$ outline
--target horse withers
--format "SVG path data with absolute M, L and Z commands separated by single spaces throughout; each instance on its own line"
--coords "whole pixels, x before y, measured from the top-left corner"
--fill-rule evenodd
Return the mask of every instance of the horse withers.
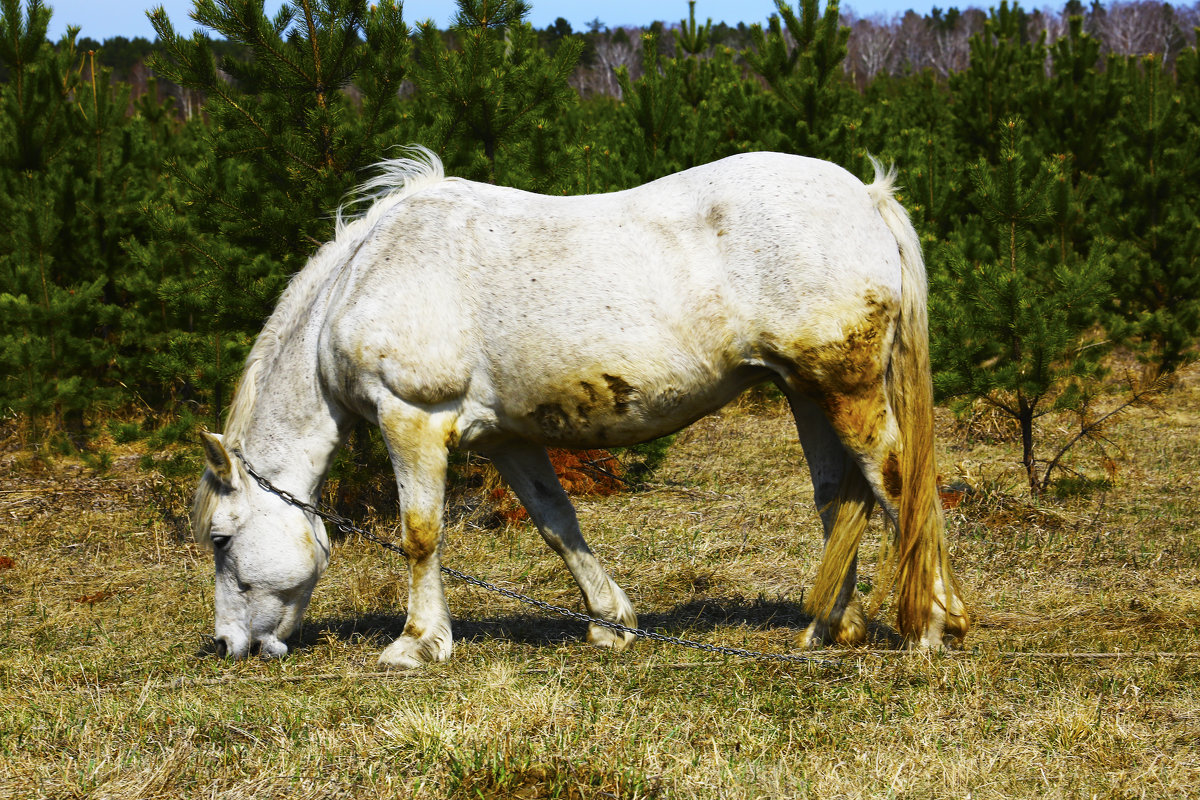
M 634 607 L 591 552 L 545 452 L 546 446 L 592 448 L 635 444 L 675 431 L 719 408 L 752 384 L 773 380 L 788 398 L 810 471 L 827 545 L 806 609 L 814 616 L 803 643 L 860 643 L 867 636 L 864 615 L 855 595 L 857 548 L 875 502 L 896 528 L 892 568 L 901 634 L 915 646 L 934 647 L 965 634 L 970 624 L 948 561 L 936 479 L 924 268 L 917 235 L 893 194 L 894 172 L 880 168 L 868 186 L 832 163 L 772 152 L 734 156 L 619 193 L 555 198 L 447 177 L 429 150 L 381 164 L 381 176 L 364 187 L 375 202 L 318 251 L 290 283 L 248 357 L 223 435 L 204 434 L 207 463 L 192 511 L 195 534 L 215 552 L 217 651 L 241 659 L 256 645 L 263 655 L 283 655 L 328 562 L 330 544 L 322 520 L 264 488 L 247 472 L 247 463 L 272 484 L 306 501 L 315 501 L 336 451 L 357 418 L 380 427 L 395 471 L 409 571 L 408 617 L 402 634 L 379 656 L 382 664 L 405 668 L 446 660 L 453 638 L 440 574 L 443 499 L 449 449 L 466 447 L 490 458 L 574 576 L 590 615 L 635 627 Z M 595 645 L 623 649 L 632 635 L 591 624 L 587 639 Z

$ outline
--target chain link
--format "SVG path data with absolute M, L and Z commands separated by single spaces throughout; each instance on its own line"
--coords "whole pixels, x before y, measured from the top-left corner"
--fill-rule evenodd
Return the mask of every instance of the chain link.
M 441 572 L 463 582 L 552 614 L 576 621 L 600 626 L 636 637 L 676 645 L 709 653 L 755 660 L 834 667 L 840 667 L 841 663 L 826 658 L 762 652 L 747 649 L 714 645 L 629 626 L 616 622 L 595 617 L 544 601 L 488 582 L 442 564 Z M 343 533 L 356 535 L 407 559 L 407 554 L 401 546 L 386 540 L 360 527 L 347 518 L 303 500 L 286 490 L 278 488 L 254 469 L 241 453 L 236 453 L 250 475 L 262 489 L 279 497 L 288 503 L 334 525 Z

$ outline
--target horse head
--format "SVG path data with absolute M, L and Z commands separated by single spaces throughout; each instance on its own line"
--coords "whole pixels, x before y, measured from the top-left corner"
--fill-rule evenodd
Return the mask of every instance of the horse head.
M 263 656 L 281 657 L 289 650 L 284 640 L 298 629 L 315 586 L 328 564 L 329 544 L 324 524 L 258 483 L 240 457 L 227 451 L 220 435 L 204 432 L 202 436 L 207 464 L 193 510 L 193 525 L 200 541 L 211 543 L 215 565 L 215 638 L 218 655 L 242 659 L 256 646 Z

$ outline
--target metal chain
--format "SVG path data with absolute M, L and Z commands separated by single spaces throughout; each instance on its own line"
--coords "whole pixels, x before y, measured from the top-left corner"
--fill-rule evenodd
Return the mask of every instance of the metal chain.
M 628 626 L 558 606 L 488 582 L 442 564 L 441 572 L 463 582 L 547 612 L 580 622 L 597 625 L 636 637 L 685 647 L 709 653 L 755 660 L 809 664 L 830 667 L 842 666 L 839 662 L 824 658 L 762 652 L 747 649 L 714 645 Z M 286 490 L 278 488 L 254 469 L 241 453 L 237 454 L 250 476 L 266 491 L 279 497 L 289 504 L 331 523 L 344 533 L 357 535 L 387 550 L 407 558 L 407 554 L 402 547 L 384 539 L 358 526 L 347 518 L 303 500 Z

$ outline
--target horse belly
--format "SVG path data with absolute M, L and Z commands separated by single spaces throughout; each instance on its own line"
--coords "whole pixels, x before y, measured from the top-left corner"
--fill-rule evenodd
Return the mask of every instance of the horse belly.
M 668 377 L 615 366 L 564 375 L 528 388 L 528 394 L 511 393 L 497 416 L 500 426 L 512 434 L 550 446 L 587 448 L 631 445 L 669 434 L 722 407 L 748 386 L 765 380 L 770 374 L 762 368 L 743 366 L 701 379 L 693 375 L 675 375 Z

